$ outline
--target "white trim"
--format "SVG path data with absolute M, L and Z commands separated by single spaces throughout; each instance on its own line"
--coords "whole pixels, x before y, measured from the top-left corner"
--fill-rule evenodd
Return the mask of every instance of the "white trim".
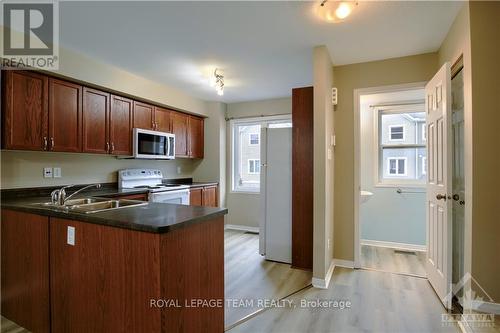
M 361 239 L 360 242 L 361 245 L 377 246 L 378 247 L 390 248 L 402 250 L 413 251 L 419 251 L 423 252 L 427 251 L 427 249 L 426 245 L 420 245 L 394 242 L 384 241 L 375 240 Z
M 226 224 L 224 225 L 224 229 L 228 229 L 233 230 L 242 231 L 255 233 L 259 233 L 259 227 L 246 226 L 242 225 Z
M 351 269 L 356 267 L 355 266 L 354 261 L 349 260 L 337 259 L 333 259 L 334 264 L 338 267 L 351 268 Z
M 353 193 L 354 211 L 354 262 L 353 266 L 356 268 L 360 268 L 360 238 L 359 215 L 359 207 L 360 205 L 359 194 L 361 190 L 360 183 L 361 172 L 360 167 L 361 154 L 360 153 L 360 102 L 360 95 L 409 90 L 414 89 L 421 89 L 425 88 L 426 82 L 422 82 L 384 86 L 354 89 L 354 129 L 353 133 L 354 139 L 354 189 Z M 374 144 L 378 145 L 378 140 Z
M 482 313 L 486 313 L 491 314 L 500 315 L 500 303 L 487 302 L 485 301 L 472 300 L 471 303 L 471 309 Z
M 406 135 L 406 129 L 404 125 L 405 124 L 400 124 L 402 125 L 389 125 L 389 141 L 394 142 L 398 142 L 405 141 Z M 402 139 L 393 139 L 392 136 L 392 129 L 397 127 L 401 127 L 402 128 L 402 132 L 403 136 Z
M 331 280 L 332 274 L 333 276 L 334 266 L 335 268 L 334 260 L 332 260 L 332 261 L 324 279 L 317 278 L 313 277 L 312 279 L 312 283 L 313 287 L 321 289 L 328 289 L 329 284 Z

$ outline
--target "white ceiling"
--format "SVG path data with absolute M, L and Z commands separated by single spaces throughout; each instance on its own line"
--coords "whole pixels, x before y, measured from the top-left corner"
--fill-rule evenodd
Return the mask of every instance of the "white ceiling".
M 454 1 L 378 2 L 362 2 L 347 21 L 335 24 L 323 22 L 313 15 L 312 6 L 318 2 L 238 2 L 226 1 L 180 2 L 162 1 L 140 2 L 123 1 L 101 2 L 90 1 L 80 2 L 60 2 L 60 33 L 61 45 L 152 80 L 171 85 L 201 99 L 229 102 L 247 101 L 289 96 L 293 87 L 312 85 L 312 47 L 319 45 L 327 45 L 335 65 L 363 62 L 437 51 L 462 4 Z M 226 81 L 224 96 L 219 97 L 208 83 L 208 77 L 215 67 L 222 68 Z

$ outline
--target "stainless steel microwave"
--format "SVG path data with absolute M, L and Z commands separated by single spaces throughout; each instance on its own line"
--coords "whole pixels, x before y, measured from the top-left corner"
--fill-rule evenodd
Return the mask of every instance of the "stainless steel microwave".
M 175 159 L 175 134 L 170 133 L 148 130 L 137 128 L 133 128 L 133 157 L 139 159 Z

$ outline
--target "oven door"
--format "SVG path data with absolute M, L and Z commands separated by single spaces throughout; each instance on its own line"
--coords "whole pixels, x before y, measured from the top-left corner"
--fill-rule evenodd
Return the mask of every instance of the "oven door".
M 146 159 L 175 159 L 175 141 L 175 136 L 169 133 L 134 128 L 133 133 L 133 154 L 135 158 Z M 173 153 L 170 152 L 174 149 Z M 171 148 L 173 144 L 174 148 Z
M 162 203 L 169 203 L 176 204 L 189 205 L 189 189 L 184 189 L 182 190 L 176 190 L 160 192 L 154 192 L 149 194 L 149 201 L 153 202 Z

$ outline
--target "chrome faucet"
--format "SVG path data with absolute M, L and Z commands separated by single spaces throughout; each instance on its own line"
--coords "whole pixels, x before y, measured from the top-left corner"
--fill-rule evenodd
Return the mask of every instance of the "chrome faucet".
M 101 184 L 97 183 L 98 184 L 94 184 L 88 185 L 76 191 L 67 197 L 66 196 L 66 189 L 75 186 L 74 184 L 65 186 L 59 189 L 52 191 L 51 196 L 51 200 L 53 204 L 57 204 L 58 205 L 63 206 L 67 200 L 86 189 L 87 189 L 91 187 L 96 187 L 97 189 L 101 188 Z

